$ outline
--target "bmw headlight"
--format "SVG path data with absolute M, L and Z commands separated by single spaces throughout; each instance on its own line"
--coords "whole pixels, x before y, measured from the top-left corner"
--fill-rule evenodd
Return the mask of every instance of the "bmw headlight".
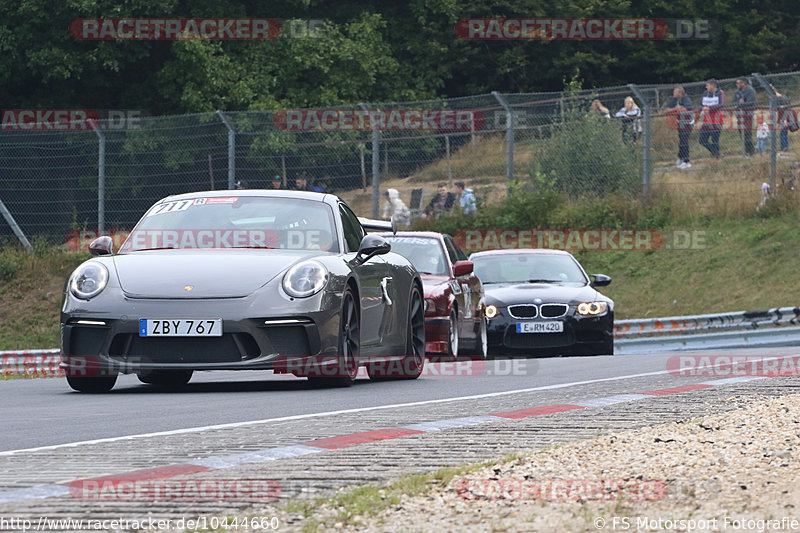
M 491 319 L 498 315 L 498 310 L 496 306 L 494 305 L 487 305 L 484 312 L 486 317 L 486 318 Z
M 580 315 L 587 316 L 598 316 L 603 315 L 607 312 L 608 308 L 608 304 L 605 302 L 583 302 L 578 305 L 577 310 Z
M 308 297 L 322 290 L 328 278 L 328 271 L 321 263 L 312 260 L 299 263 L 288 270 L 284 276 L 282 283 L 283 288 L 286 293 L 293 297 L 302 298 Z
M 102 263 L 91 261 L 83 264 L 76 269 L 71 276 L 70 285 L 71 294 L 80 299 L 88 300 L 96 296 L 103 291 L 107 284 L 109 276 L 108 270 Z

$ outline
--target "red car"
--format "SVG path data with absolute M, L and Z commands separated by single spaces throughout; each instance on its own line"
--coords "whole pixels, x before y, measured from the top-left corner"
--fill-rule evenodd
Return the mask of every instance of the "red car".
M 406 257 L 420 273 L 424 288 L 425 308 L 426 353 L 444 359 L 453 359 L 460 355 L 474 355 L 485 358 L 487 353 L 487 326 L 484 314 L 484 295 L 481 282 L 473 271 L 473 265 L 454 243 L 449 235 L 432 232 L 414 232 L 382 233 L 391 246 L 393 251 Z

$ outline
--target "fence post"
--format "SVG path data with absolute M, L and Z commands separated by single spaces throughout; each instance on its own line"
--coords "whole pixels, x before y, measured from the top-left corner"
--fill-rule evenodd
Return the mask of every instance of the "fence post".
M 774 192 L 776 185 L 777 167 L 777 129 L 781 122 L 777 116 L 777 95 L 774 89 L 764 77 L 759 73 L 752 74 L 769 96 L 769 121 L 770 143 L 770 156 L 769 173 L 770 187 Z
M 506 112 L 506 145 L 507 158 L 506 165 L 506 190 L 508 196 L 510 193 L 511 185 L 514 179 L 514 120 L 513 111 L 505 99 L 496 91 L 492 91 L 492 95 L 497 99 Z
M 0 198 L 0 211 L 12 230 L 28 252 L 33 252 L 33 248 L 32 246 L 18 225 L 10 212 Z
M 446 160 L 447 173 L 448 177 L 448 187 L 453 188 L 453 181 L 451 161 L 451 151 L 450 140 L 449 135 L 445 135 Z
M 105 207 L 105 166 L 106 144 L 106 137 L 98 121 L 93 121 L 94 130 L 99 139 L 98 160 L 98 236 L 103 234 L 104 229 Z
M 372 178 L 373 192 L 372 197 L 373 208 L 372 217 L 376 219 L 379 217 L 380 185 L 380 164 L 379 141 L 379 128 L 376 120 L 372 120 L 372 115 L 364 103 L 357 104 L 369 115 L 372 128 Z
M 637 98 L 642 104 L 644 126 L 643 137 L 643 152 L 642 173 L 643 197 L 646 198 L 649 194 L 651 178 L 651 126 L 650 113 L 651 107 L 644 95 L 635 84 L 629 84 L 628 86 Z
M 228 130 L 228 189 L 234 189 L 235 179 L 235 130 L 230 122 L 221 110 L 217 110 L 216 113 Z

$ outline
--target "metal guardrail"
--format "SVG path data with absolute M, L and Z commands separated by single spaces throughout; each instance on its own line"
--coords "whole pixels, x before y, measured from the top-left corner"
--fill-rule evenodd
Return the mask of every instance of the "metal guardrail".
M 619 354 L 643 354 L 659 352 L 760 347 L 800 346 L 800 307 L 785 307 L 758 311 L 743 311 L 727 313 L 625 320 L 616 321 L 614 326 L 615 342 L 615 352 Z M 11 375 L 64 375 L 58 367 L 60 360 L 60 349 L 51 349 L 0 351 L 0 374 Z
M 727 313 L 641 319 L 623 320 L 615 321 L 614 332 L 616 339 L 653 335 L 665 335 L 683 333 L 698 333 L 713 330 L 740 329 L 746 328 L 753 329 L 768 325 L 778 326 L 792 324 L 800 324 L 800 307 L 783 307 L 759 311 L 743 311 Z
M 615 353 L 620 355 L 657 353 L 677 351 L 715 350 L 746 348 L 760 348 L 794 346 L 800 346 L 800 326 L 791 326 L 749 330 L 728 331 L 713 333 L 698 333 L 687 335 L 653 336 L 632 339 L 628 338 L 615 338 Z

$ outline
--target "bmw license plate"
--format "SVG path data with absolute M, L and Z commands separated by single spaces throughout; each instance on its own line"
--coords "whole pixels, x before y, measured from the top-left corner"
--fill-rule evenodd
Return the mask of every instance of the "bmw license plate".
M 217 337 L 222 335 L 222 319 L 140 319 L 139 332 L 139 337 L 150 336 L 189 337 Z
M 563 327 L 564 325 L 562 321 L 555 321 L 545 322 L 540 321 L 536 322 L 518 322 L 516 325 L 516 333 L 559 333 L 563 332 Z

